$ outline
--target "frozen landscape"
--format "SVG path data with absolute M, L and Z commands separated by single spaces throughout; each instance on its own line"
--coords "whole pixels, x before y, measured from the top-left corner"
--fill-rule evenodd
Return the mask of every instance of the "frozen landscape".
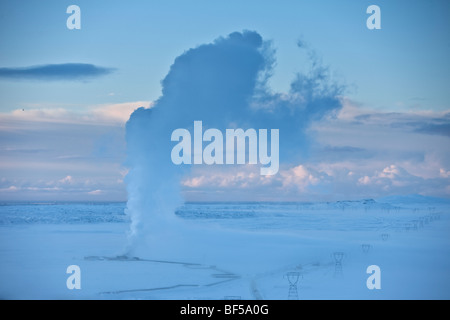
M 262 1 L 172 1 L 109 2 L 85 1 L 67 7 L 59 1 L 26 1 L 0 1 L 2 44 L 0 62 L 0 299 L 129 300 L 280 300 L 337 299 L 450 299 L 450 81 L 449 58 L 450 1 L 380 1 L 379 5 L 356 1 Z
M 127 254 L 127 233 L 130 227 L 129 217 L 124 212 L 127 203 L 3 203 L 0 207 L 0 298 L 7 299 L 283 299 L 450 299 L 450 224 L 449 213 L 450 203 L 446 200 L 416 196 L 364 200 L 315 203 L 188 203 L 178 208 L 173 217 L 144 236 L 132 254 Z M 69 275 L 65 272 L 69 265 L 79 265 L 81 272 L 81 289 L 69 290 L 65 284 Z M 381 271 L 381 289 L 368 290 L 366 268 L 371 265 L 378 265 Z

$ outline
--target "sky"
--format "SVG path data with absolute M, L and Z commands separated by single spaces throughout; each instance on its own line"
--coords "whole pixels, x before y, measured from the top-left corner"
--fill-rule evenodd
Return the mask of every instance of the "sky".
M 302 157 L 283 159 L 278 175 L 268 178 L 254 174 L 260 169 L 250 166 L 222 167 L 192 167 L 180 181 L 184 199 L 195 201 L 236 200 L 242 201 L 261 200 L 338 200 L 411 193 L 450 198 L 450 94 L 447 88 L 450 81 L 449 1 L 324 1 L 147 1 L 7 1 L 0 2 L 0 200 L 123 201 L 127 200 L 126 179 L 129 168 L 125 165 L 127 149 L 125 124 L 134 109 L 153 107 L 163 96 L 163 82 L 177 58 L 190 50 L 243 30 L 256 31 L 273 51 L 274 62 L 266 86 L 273 96 L 292 98 L 304 91 L 293 89 L 299 74 L 308 75 L 318 65 L 327 71 L 328 80 L 339 84 L 339 105 L 333 112 L 302 124 L 302 139 L 308 141 L 308 147 L 292 149 Z M 368 30 L 366 8 L 374 3 L 381 8 L 381 30 Z M 66 8 L 74 3 L 81 8 L 81 29 L 68 30 Z

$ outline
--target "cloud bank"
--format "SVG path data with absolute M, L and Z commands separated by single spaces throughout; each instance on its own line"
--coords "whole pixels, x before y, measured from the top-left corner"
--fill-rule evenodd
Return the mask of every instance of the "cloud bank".
M 66 63 L 62 64 L 51 64 L 35 66 L 10 68 L 0 68 L 0 78 L 15 80 L 30 80 L 53 81 L 73 81 L 86 80 L 107 75 L 113 72 L 114 68 L 108 68 L 97 66 L 92 64 L 78 63 Z
M 6 113 L 0 113 L 0 201 L 126 201 L 126 193 L 123 181 L 126 171 L 122 166 L 125 159 L 125 123 L 133 111 L 142 106 L 152 106 L 148 100 L 122 103 L 95 105 L 82 110 L 72 111 L 62 108 L 51 108 L 43 104 L 41 108 L 19 109 Z
M 127 121 L 132 113 L 137 109 L 144 106 L 148 108 L 154 104 L 150 101 L 135 101 L 109 104 L 94 105 L 77 112 L 60 107 L 47 107 L 44 105 L 40 108 L 33 107 L 29 108 L 16 109 L 7 113 L 0 113 L 0 127 L 8 127 L 18 122 L 41 123 L 56 123 L 77 124 L 84 125 L 88 124 L 93 125 L 124 125 Z

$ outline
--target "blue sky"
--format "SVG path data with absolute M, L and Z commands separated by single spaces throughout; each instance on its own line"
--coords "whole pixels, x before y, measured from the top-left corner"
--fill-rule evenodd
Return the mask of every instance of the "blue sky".
M 277 67 L 271 84 L 278 90 L 287 90 L 294 73 L 302 69 L 305 60 L 296 45 L 297 39 L 303 39 L 350 85 L 355 87 L 352 96 L 374 108 L 390 109 L 396 104 L 403 109 L 418 106 L 444 110 L 450 95 L 444 85 L 450 81 L 448 57 L 450 53 L 448 35 L 450 24 L 448 20 L 449 4 L 445 1 L 398 1 L 376 1 L 382 9 L 382 30 L 370 31 L 364 26 L 368 16 L 364 10 L 374 1 L 287 1 L 282 4 L 270 1 L 136 1 L 131 4 L 121 1 L 96 2 L 77 1 L 82 11 L 82 30 L 67 30 L 65 23 L 68 16 L 65 11 L 72 1 L 2 1 L 1 7 L 2 67 L 15 67 L 55 63 L 79 62 L 118 68 L 116 74 L 97 83 L 94 90 L 88 86 L 75 87 L 71 84 L 59 87 L 35 84 L 27 95 L 23 95 L 24 84 L 3 82 L 1 110 L 11 110 L 23 103 L 37 100 L 66 104 L 68 99 L 80 106 L 109 102 L 137 100 L 154 100 L 160 96 L 160 81 L 165 75 L 176 56 L 189 48 L 211 41 L 219 36 L 244 29 L 255 30 L 266 39 L 272 39 L 277 50 Z M 113 99 L 107 95 L 113 92 L 120 96 Z
M 307 52 L 311 52 L 331 70 L 334 79 L 346 86 L 344 107 L 337 119 L 323 119 L 309 127 L 316 140 L 310 159 L 303 163 L 293 163 L 282 172 L 279 184 L 286 186 L 279 193 L 295 198 L 300 194 L 313 195 L 319 198 L 373 196 L 397 192 L 449 196 L 448 127 L 450 68 L 448 58 L 450 54 L 450 5 L 448 1 L 376 1 L 162 1 L 1 1 L 0 6 L 0 110 L 1 122 L 0 143 L 2 160 L 0 169 L 1 199 L 87 199 L 126 200 L 123 179 L 126 173 L 123 163 L 125 157 L 124 124 L 134 107 L 149 105 L 161 96 L 161 83 L 177 56 L 190 49 L 236 31 L 255 30 L 266 40 L 270 40 L 275 51 L 276 64 L 269 84 L 274 92 L 287 92 L 297 72 L 307 72 L 309 64 Z M 48 78 L 18 79 L 2 75 L 1 70 L 76 63 L 109 71 L 85 77 L 53 80 Z M 366 25 L 366 7 L 376 3 L 381 9 L 381 30 L 367 30 Z M 66 29 L 66 7 L 76 3 L 81 9 L 81 30 Z M 194 199 L 210 198 L 191 175 L 182 182 Z M 230 172 L 210 174 L 209 189 Z M 361 135 L 359 141 L 353 137 L 368 129 L 373 130 L 373 136 Z M 309 50 L 301 50 L 297 44 L 300 39 Z M 338 197 L 335 190 L 345 190 Z M 193 172 L 202 177 L 197 167 Z M 261 191 L 261 199 L 268 193 Z M 289 183 L 296 185 L 288 190 Z

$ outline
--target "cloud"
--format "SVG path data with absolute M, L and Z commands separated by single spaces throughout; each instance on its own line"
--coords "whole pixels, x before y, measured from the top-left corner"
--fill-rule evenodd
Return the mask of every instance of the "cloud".
M 54 179 L 46 177 L 37 180 L 29 177 L 25 178 L 19 178 L 15 177 L 11 179 L 0 178 L 0 200 L 4 201 L 43 200 L 67 200 L 72 201 L 92 199 L 91 197 L 95 195 L 97 200 L 113 201 L 124 200 L 124 194 L 123 183 L 108 177 L 97 176 L 94 180 L 82 175 L 75 177 L 69 175 L 63 178 L 56 178 Z
M 422 125 L 419 128 L 415 129 L 416 132 L 423 133 L 441 135 L 450 137 L 450 120 L 449 123 L 441 124 L 435 124 L 431 123 Z
M 113 104 L 109 104 L 101 106 L 97 106 L 90 112 L 90 116 L 94 119 L 98 119 L 100 121 L 121 123 L 125 123 L 129 118 L 130 116 L 137 108 L 145 106 L 147 108 L 151 108 L 155 103 L 148 101 L 135 101 L 137 102 L 132 102 Z
M 48 108 L 44 106 L 41 108 L 17 109 L 7 113 L 0 113 L 0 128 L 4 128 L 21 122 L 44 123 L 82 124 L 101 125 L 123 125 L 128 120 L 131 113 L 140 107 L 144 106 L 148 108 L 152 107 L 153 103 L 149 101 L 135 101 L 112 104 L 94 105 L 83 111 L 74 112 L 64 108 Z
M 258 187 L 262 185 L 267 185 L 269 181 L 273 180 L 275 176 L 261 176 L 258 169 L 250 165 L 246 165 L 241 167 L 233 166 L 229 166 L 220 170 L 213 170 L 209 167 L 205 167 L 194 170 L 193 174 L 181 180 L 181 185 L 188 188 L 218 188 L 223 190 L 227 189 L 228 190 L 236 188 L 240 189 L 243 188 L 247 188 Z
M 449 178 L 450 176 L 450 171 L 446 171 L 445 169 L 440 168 L 439 172 L 441 177 L 445 178 Z
M 346 98 L 342 98 L 343 108 L 337 113 L 312 122 L 307 132 L 316 139 L 306 158 L 299 162 L 285 161 L 277 176 L 270 179 L 261 179 L 247 168 L 236 171 L 196 170 L 187 175 L 182 184 L 184 194 L 190 199 L 213 198 L 217 200 L 228 200 L 246 198 L 239 194 L 251 195 L 252 199 L 302 200 L 307 201 L 311 199 L 329 200 L 356 199 L 384 196 L 395 194 L 411 194 L 415 193 L 432 196 L 449 197 L 450 161 L 450 147 L 448 136 L 420 131 L 416 129 L 428 123 L 441 124 L 447 121 L 449 112 L 423 111 L 397 112 L 382 112 L 369 109 Z
M 97 200 L 126 200 L 121 163 L 122 164 L 125 158 L 124 117 L 140 104 L 128 103 L 124 104 L 95 106 L 83 113 L 59 109 L 44 109 L 20 110 L 0 114 L 0 188 L 0 200 L 88 200 L 93 196 L 87 192 L 102 190 L 101 194 L 96 195 Z
M 298 165 L 288 170 L 282 171 L 281 174 L 282 179 L 283 187 L 296 186 L 300 191 L 304 191 L 308 185 L 316 185 L 319 181 L 319 177 L 315 176 L 303 165 Z
M 287 166 L 281 169 L 278 175 L 272 176 L 260 176 L 257 170 L 253 167 L 248 165 L 241 168 L 229 167 L 219 170 L 208 167 L 203 167 L 195 169 L 181 181 L 183 193 L 188 201 L 201 201 L 206 199 L 210 201 L 248 201 L 251 194 L 250 200 L 259 201 L 307 201 L 318 200 L 323 201 L 360 199 L 369 197 L 374 198 L 396 194 L 420 194 L 433 196 L 450 197 L 449 181 L 450 171 L 440 170 L 440 176 L 429 178 L 424 178 L 408 172 L 405 168 L 397 164 L 393 164 L 378 168 L 374 165 L 362 171 L 356 168 L 358 172 L 351 171 L 352 162 L 342 167 L 335 167 L 325 164 L 325 169 L 312 163 Z
M 446 167 L 450 164 L 448 136 L 441 134 L 431 134 L 427 131 L 418 129 L 431 124 L 444 124 L 448 120 L 447 112 L 386 112 L 374 111 L 364 107 L 356 105 L 347 99 L 343 99 L 343 107 L 335 117 L 328 117 L 313 123 L 310 128 L 311 134 L 315 136 L 318 143 L 313 151 L 316 161 L 327 161 L 332 159 L 337 162 L 340 155 L 342 161 L 353 159 L 359 161 L 360 166 L 366 165 L 368 161 L 390 162 L 390 163 L 406 161 L 417 164 L 431 158 L 442 160 L 441 166 Z
M 69 184 L 73 183 L 73 179 L 72 176 L 68 175 L 62 179 L 61 178 L 58 182 L 62 184 Z
M 450 114 L 449 110 L 441 111 L 422 111 L 400 112 L 386 112 L 370 110 L 356 104 L 348 98 L 342 97 L 343 108 L 338 111 L 336 119 L 351 124 L 358 124 L 368 126 L 373 126 L 389 128 L 416 133 L 446 136 L 450 136 Z
M 220 37 L 212 42 L 189 49 L 176 58 L 162 82 L 162 94 L 151 109 L 138 108 L 131 116 L 126 125 L 127 153 L 126 164 L 130 169 L 126 178 L 128 194 L 128 212 L 132 220 L 130 236 L 131 243 L 142 230 L 158 226 L 157 219 L 168 219 L 182 200 L 179 181 L 190 168 L 185 166 L 175 166 L 170 159 L 172 144 L 168 142 L 173 131 L 179 128 L 192 129 L 194 121 L 201 120 L 205 128 L 214 128 L 224 132 L 228 128 L 280 129 L 279 156 L 286 163 L 291 163 L 307 154 L 311 139 L 305 131 L 312 122 L 338 110 L 342 106 L 338 96 L 343 90 L 342 86 L 332 81 L 328 68 L 324 67 L 315 56 L 307 73 L 298 73 L 292 82 L 289 92 L 272 92 L 268 84 L 275 62 L 274 49 L 271 41 L 264 41 L 258 32 L 244 30 Z M 267 186 L 269 180 L 259 177 L 237 166 L 233 175 L 226 174 L 216 166 L 209 176 L 194 178 L 185 182 L 185 186 L 197 187 L 209 182 L 227 190 L 249 188 L 253 185 Z M 271 190 L 267 187 L 262 193 L 268 194 Z M 244 194 L 249 201 L 252 194 Z M 212 200 L 209 196 L 203 200 Z
M 404 169 L 395 165 L 389 165 L 379 172 L 377 172 L 371 177 L 365 176 L 359 179 L 358 182 L 363 185 L 378 184 L 382 184 L 391 183 L 398 186 L 402 185 L 406 179 L 411 179 L 415 178 Z
M 96 190 L 94 190 L 87 193 L 90 195 L 102 195 L 104 192 L 102 190 L 98 189 Z
M 370 177 L 367 176 L 363 176 L 365 177 L 362 177 L 358 179 L 358 183 L 364 185 L 368 185 L 372 182 L 371 181 Z
M 220 169 L 209 167 L 204 167 L 196 168 L 187 176 L 181 180 L 183 191 L 188 200 L 195 201 L 202 197 L 208 196 L 207 200 L 231 201 L 238 199 L 246 201 L 255 200 L 271 201 L 298 200 L 307 200 L 317 196 L 317 190 L 329 184 L 330 180 L 326 173 L 320 172 L 309 166 L 302 165 L 290 166 L 283 168 L 277 175 L 265 176 L 260 175 L 259 170 L 254 166 L 246 165 L 241 167 L 234 166 L 230 166 Z
M 65 80 L 63 81 L 86 80 L 107 75 L 113 72 L 114 68 L 108 68 L 97 66 L 92 64 L 78 63 L 66 63 L 62 64 L 51 64 L 35 66 L 10 68 L 0 68 L 0 78 L 16 80 L 31 80 L 54 81 L 58 81 Z

